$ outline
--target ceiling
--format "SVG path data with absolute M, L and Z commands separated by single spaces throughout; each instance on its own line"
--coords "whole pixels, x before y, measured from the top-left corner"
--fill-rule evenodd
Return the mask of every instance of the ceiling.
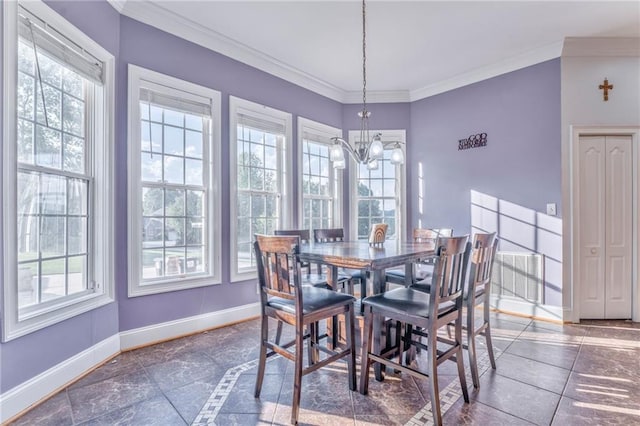
M 640 37 L 640 1 L 498 2 L 474 1 L 382 1 L 368 0 L 367 5 L 367 89 L 372 101 L 413 100 L 559 56 L 564 37 Z M 342 102 L 361 102 L 362 80 L 362 14 L 360 1 L 231 1 L 111 0 L 112 5 L 122 13 L 210 48 Z

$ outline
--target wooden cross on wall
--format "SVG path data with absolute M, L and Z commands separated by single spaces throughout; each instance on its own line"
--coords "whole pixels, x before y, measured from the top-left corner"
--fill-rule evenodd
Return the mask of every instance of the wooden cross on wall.
M 614 86 L 613 85 L 609 85 L 608 79 L 606 78 L 605 77 L 603 84 L 599 85 L 599 89 L 604 91 L 603 92 L 604 101 L 608 101 L 608 91 L 613 89 Z

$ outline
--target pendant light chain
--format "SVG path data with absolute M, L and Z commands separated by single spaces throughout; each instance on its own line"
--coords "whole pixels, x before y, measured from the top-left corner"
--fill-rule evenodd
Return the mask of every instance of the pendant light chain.
M 363 70 L 363 113 L 366 114 L 366 11 L 365 0 L 363 0 L 362 5 L 362 47 L 363 67 L 362 72 Z

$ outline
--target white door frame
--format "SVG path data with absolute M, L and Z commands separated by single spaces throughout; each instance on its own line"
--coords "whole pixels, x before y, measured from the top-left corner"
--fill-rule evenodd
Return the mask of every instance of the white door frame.
M 569 218 L 570 222 L 570 265 L 566 265 L 570 270 L 571 308 L 571 317 L 563 319 L 567 321 L 578 322 L 580 318 L 580 285 L 579 281 L 580 261 L 579 251 L 580 247 L 580 227 L 579 196 L 576 190 L 577 180 L 578 143 L 581 136 L 597 135 L 604 136 L 628 135 L 632 137 L 633 191 L 633 214 L 632 218 L 633 226 L 632 259 L 632 321 L 640 321 L 640 286 L 638 282 L 638 267 L 640 263 L 640 253 L 638 246 L 640 239 L 640 227 L 638 223 L 640 216 L 638 210 L 639 205 L 638 194 L 640 187 L 640 175 L 639 171 L 640 161 L 640 126 L 570 126 L 570 154 L 569 158 L 570 182 L 569 188 L 570 194 Z

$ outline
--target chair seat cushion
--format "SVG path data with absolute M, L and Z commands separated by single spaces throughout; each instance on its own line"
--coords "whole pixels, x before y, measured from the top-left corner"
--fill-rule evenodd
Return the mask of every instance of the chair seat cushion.
M 323 309 L 335 306 L 345 305 L 354 302 L 355 298 L 349 294 L 335 292 L 331 290 L 315 287 L 306 286 L 302 287 L 303 313 L 306 314 Z M 291 314 L 295 313 L 295 300 L 291 300 L 277 297 L 273 297 L 268 300 L 267 304 L 272 308 L 282 310 Z
M 410 288 L 399 288 L 376 295 L 367 297 L 363 300 L 363 304 L 398 312 L 400 313 L 427 318 L 429 315 L 430 295 L 424 292 L 414 290 Z M 455 310 L 455 304 L 451 301 L 440 304 L 438 311 L 438 315 L 442 315 Z

